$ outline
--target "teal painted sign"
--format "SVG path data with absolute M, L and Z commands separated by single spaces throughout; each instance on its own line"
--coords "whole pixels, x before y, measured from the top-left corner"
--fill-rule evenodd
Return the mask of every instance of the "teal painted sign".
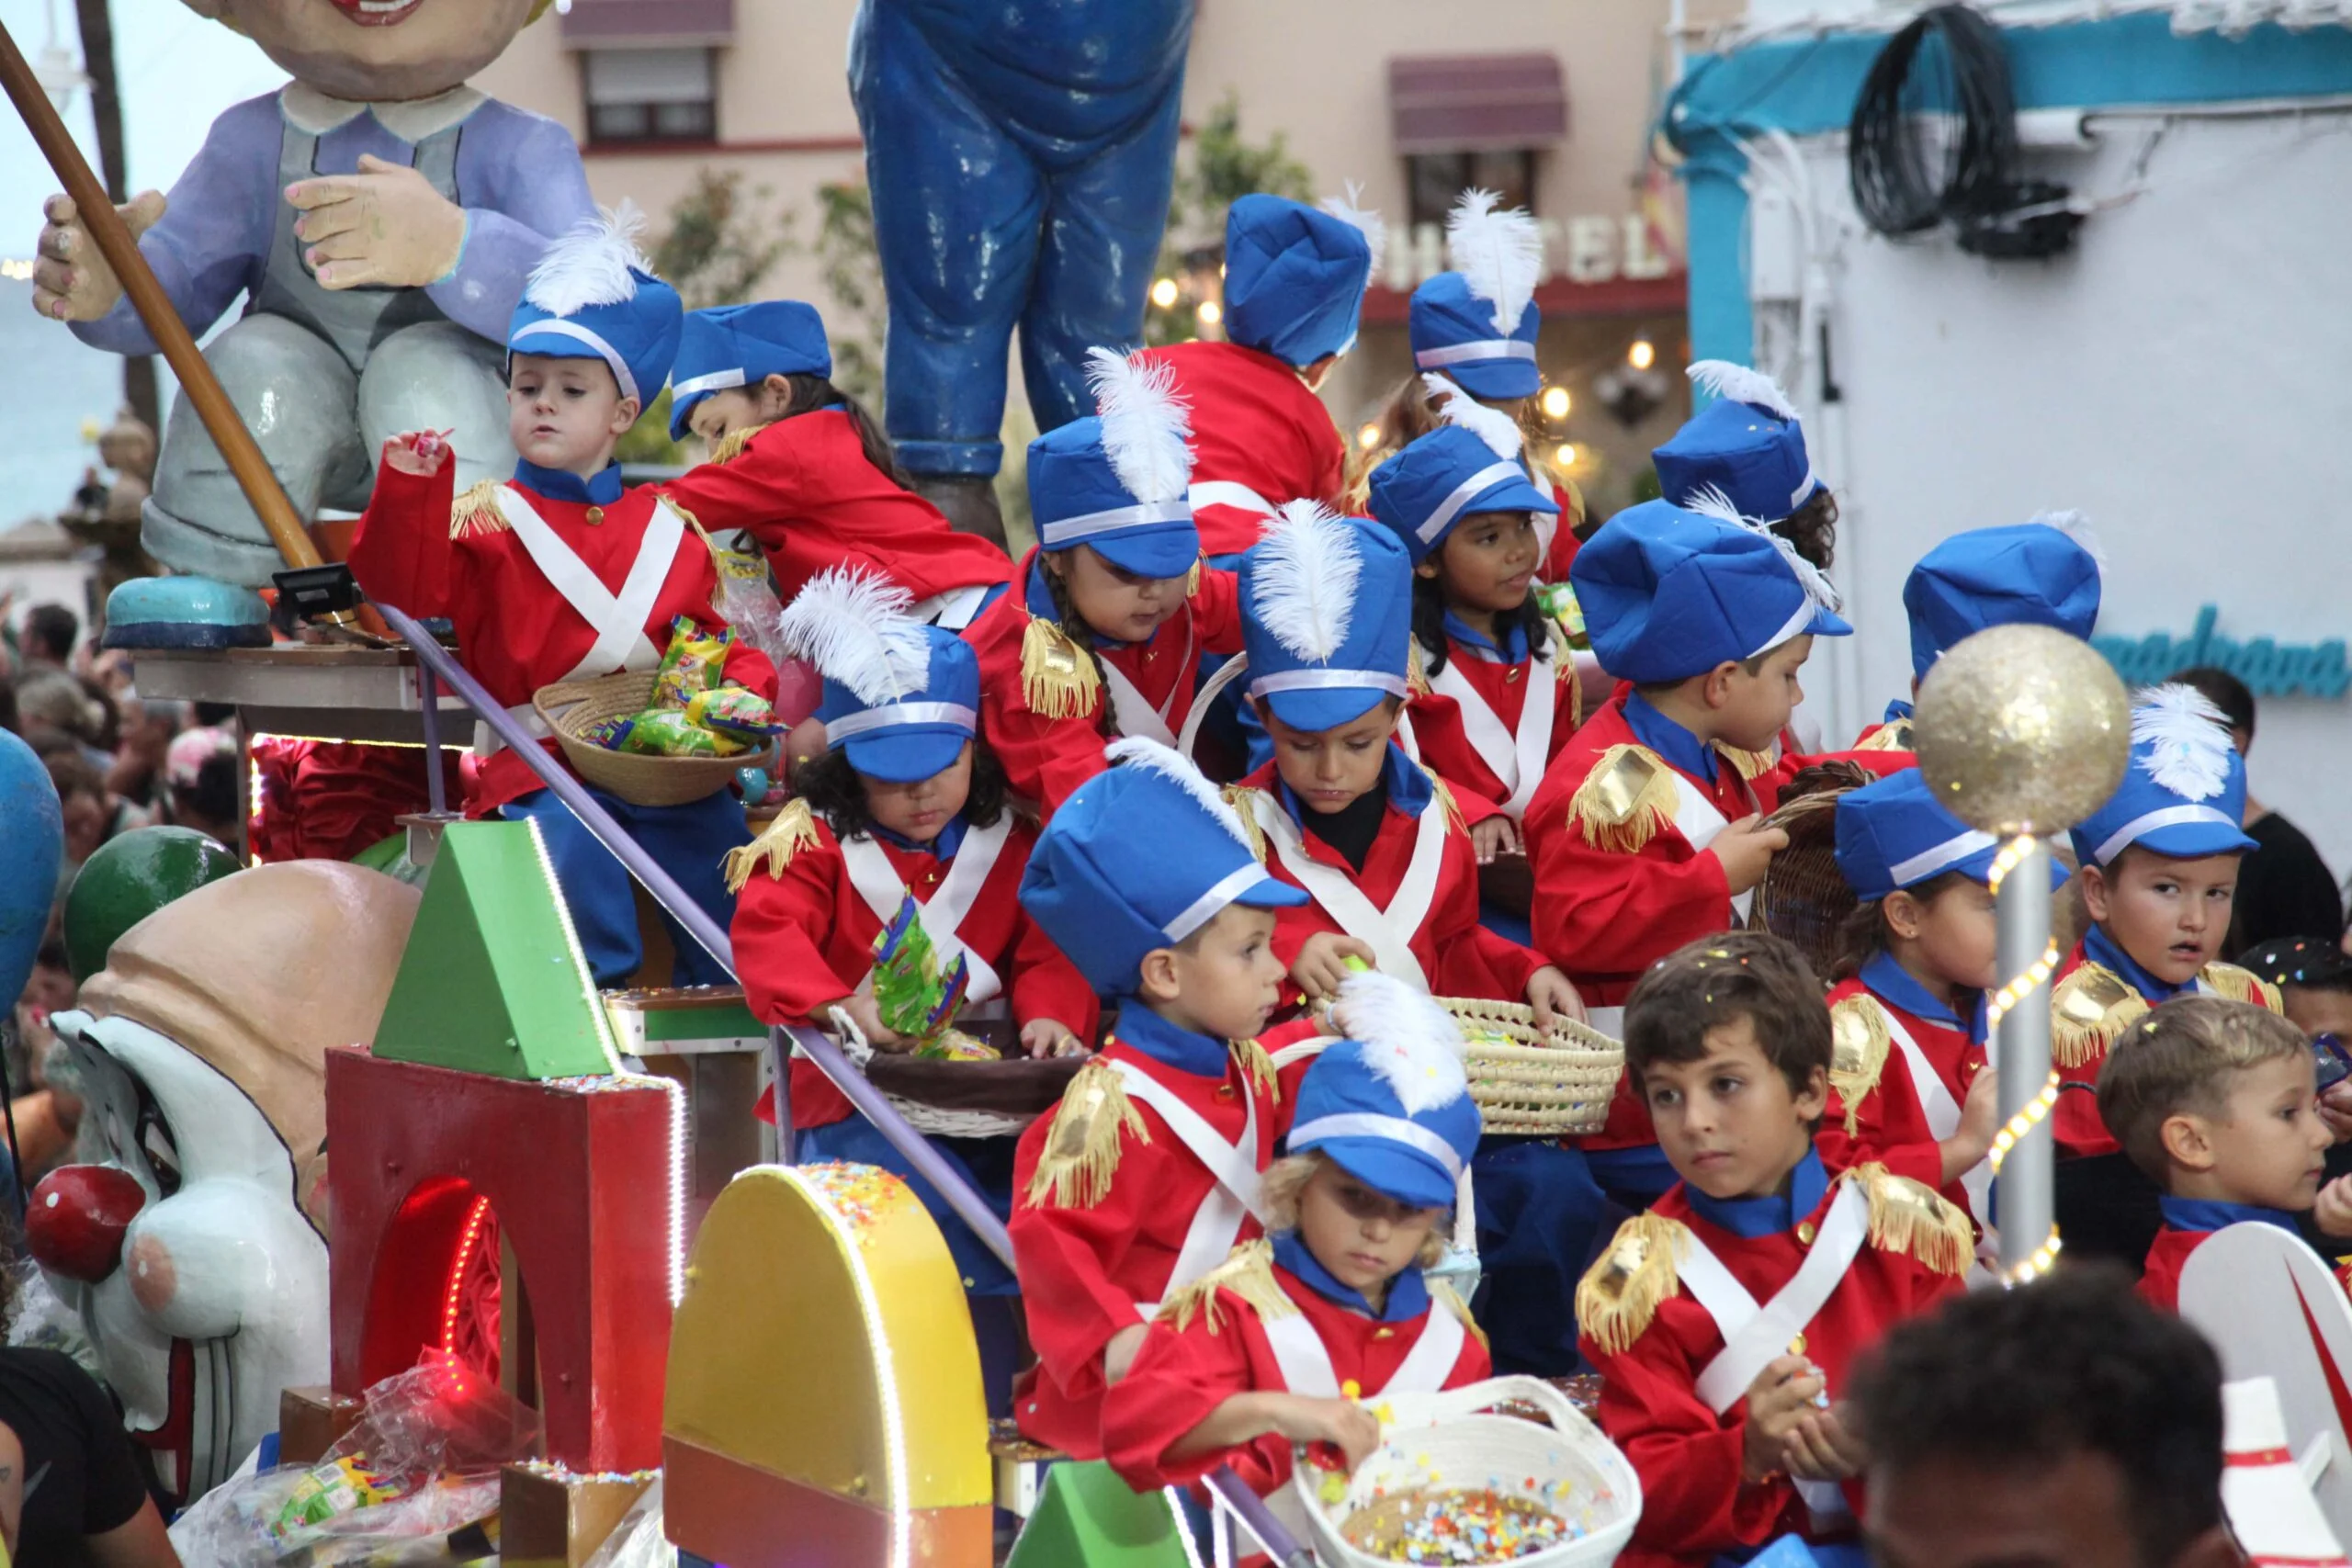
M 2108 636 L 2093 637 L 2093 645 L 2130 684 L 2153 684 L 2177 671 L 2198 666 L 2218 666 L 2242 680 L 2257 696 L 2293 695 L 2342 698 L 2352 686 L 2352 666 L 2347 665 L 2347 641 L 2339 637 L 2313 644 L 2282 644 L 2267 636 L 2242 643 L 2215 634 L 2219 607 L 2208 604 L 2199 612 L 2192 633 L 2184 639 L 2155 632 L 2141 638 Z

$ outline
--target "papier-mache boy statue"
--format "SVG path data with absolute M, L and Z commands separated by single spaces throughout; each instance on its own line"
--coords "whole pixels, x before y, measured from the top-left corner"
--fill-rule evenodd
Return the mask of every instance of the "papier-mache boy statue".
M 149 190 L 122 209 L 147 263 L 189 329 L 202 334 L 243 294 L 244 314 L 207 346 L 209 363 L 302 517 L 322 506 L 364 509 L 381 443 L 404 429 L 450 430 L 459 490 L 512 469 L 503 367 L 507 322 L 547 243 L 595 215 L 577 146 L 564 127 L 466 85 L 549 0 L 408 0 L 393 6 L 351 0 L 187 0 L 192 9 L 253 39 L 294 81 L 222 112 L 167 198 Z M 183 396 L 170 417 L 141 533 L 147 551 L 177 570 L 253 587 L 266 584 L 282 562 L 209 436 Z M 96 347 L 132 356 L 158 349 L 66 197 L 50 199 L 35 267 L 35 308 Z

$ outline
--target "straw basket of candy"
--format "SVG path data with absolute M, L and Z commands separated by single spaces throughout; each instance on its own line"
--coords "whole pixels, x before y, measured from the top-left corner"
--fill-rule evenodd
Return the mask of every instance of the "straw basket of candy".
M 1532 1010 L 1524 1004 L 1470 998 L 1441 998 L 1441 1003 L 1458 1021 L 1464 1042 L 1464 1066 L 1487 1133 L 1552 1136 L 1592 1134 L 1601 1129 L 1623 1069 L 1623 1044 L 1588 1025 L 1556 1017 L 1548 1030 L 1537 1027 Z
M 1348 1477 L 1302 1463 L 1295 1469 L 1291 1499 L 1304 1514 L 1317 1562 L 1327 1568 L 1385 1568 L 1391 1564 L 1513 1564 L 1517 1568 L 1601 1568 L 1618 1557 L 1640 1516 L 1640 1482 L 1626 1459 L 1559 1391 L 1536 1379 L 1511 1376 L 1432 1395 L 1387 1395 L 1374 1405 L 1385 1427 L 1383 1443 Z M 1495 1411 L 1505 1404 L 1532 1409 L 1540 1420 Z
M 778 729 L 767 702 L 749 691 L 722 685 L 720 673 L 732 632 L 704 633 L 682 616 L 673 626 L 671 643 L 658 669 L 550 684 L 534 693 L 533 707 L 582 779 L 634 805 L 676 806 L 707 798 L 727 787 L 741 769 L 772 763 Z

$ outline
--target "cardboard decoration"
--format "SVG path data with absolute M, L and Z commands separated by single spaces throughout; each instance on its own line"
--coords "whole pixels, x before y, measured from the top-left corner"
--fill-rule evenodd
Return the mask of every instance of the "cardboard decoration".
M 2252 1564 L 2291 1564 L 2298 1568 L 2352 1568 L 2311 1492 L 2311 1482 L 2287 1441 L 2285 1422 L 2275 1379 L 2261 1376 L 2223 1385 L 2225 1464 L 2222 1487 L 2224 1511 L 2245 1555 Z
M 1055 1463 L 1047 1470 L 1036 1509 L 1028 1517 L 1005 1568 L 1062 1568 L 1069 1564 L 1085 1564 L 1087 1568 L 1193 1568 L 1198 1560 L 1184 1536 L 1184 1528 L 1167 1492 L 1137 1495 L 1104 1461 Z
M 2224 1377 L 2232 1382 L 2267 1377 L 2275 1382 L 2284 1415 L 2286 1444 L 2299 1462 L 2311 1459 L 2314 1443 L 2325 1442 L 2328 1457 L 2312 1487 L 2324 1518 L 2339 1540 L 2352 1534 L 2352 1306 L 2330 1269 L 2299 1237 L 2277 1226 L 2245 1222 L 2219 1231 L 2196 1249 L 2181 1273 L 2179 1314 L 2206 1335 L 2221 1353 Z

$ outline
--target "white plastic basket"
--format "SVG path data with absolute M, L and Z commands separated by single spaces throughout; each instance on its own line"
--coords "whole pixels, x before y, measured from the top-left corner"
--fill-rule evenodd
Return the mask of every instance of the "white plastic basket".
M 1380 1495 L 1431 1486 L 1488 1489 L 1533 1501 L 1586 1527 L 1583 1536 L 1508 1562 L 1511 1568 L 1603 1568 L 1619 1555 L 1641 1515 L 1640 1482 L 1626 1458 L 1555 1389 L 1532 1377 L 1505 1377 L 1431 1395 L 1386 1395 L 1373 1403 L 1387 1406 L 1384 1443 L 1353 1472 L 1342 1500 L 1326 1505 L 1316 1496 L 1317 1474 L 1303 1464 L 1295 1468 L 1291 1499 L 1305 1517 L 1317 1562 L 1327 1568 L 1391 1568 L 1390 1562 L 1348 1544 L 1340 1526 Z M 1535 1408 L 1550 1426 L 1491 1411 L 1506 1402 Z

